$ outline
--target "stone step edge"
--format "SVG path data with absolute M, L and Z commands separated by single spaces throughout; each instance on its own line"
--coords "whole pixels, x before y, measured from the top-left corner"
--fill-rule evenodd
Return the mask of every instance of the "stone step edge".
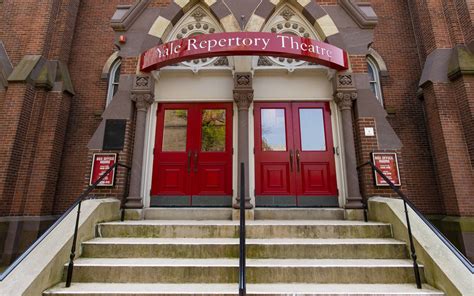
M 134 238 L 124 237 L 105 237 L 107 238 L 98 237 L 82 243 L 84 245 L 234 245 L 239 246 L 239 238 L 161 238 L 139 237 Z M 357 239 L 337 238 L 330 239 L 326 238 L 290 239 L 274 238 L 264 239 L 250 238 L 246 240 L 246 245 L 283 245 L 281 246 L 290 245 L 294 246 L 305 245 L 325 245 L 329 246 L 336 245 L 345 245 L 349 246 L 356 245 L 380 245 L 384 246 L 389 245 L 406 245 L 406 243 L 392 238 L 382 238 L 378 239 L 374 238 L 361 238 Z
M 246 262 L 247 267 L 252 268 L 412 268 L 413 266 L 411 259 L 252 259 L 248 258 Z M 135 268 L 144 267 L 227 267 L 235 268 L 239 266 L 239 258 L 233 258 L 160 258 L 78 258 L 74 264 L 77 267 L 131 267 Z M 419 264 L 419 268 L 423 268 L 423 264 Z M 63 265 L 67 268 L 68 264 Z
M 181 283 L 179 284 L 134 284 L 126 283 L 122 284 L 116 283 L 72 283 L 71 288 L 65 288 L 65 283 L 61 283 L 46 291 L 43 295 L 85 295 L 93 293 L 93 295 L 157 295 L 168 294 L 191 295 L 201 294 L 202 295 L 214 295 L 219 294 L 234 295 L 238 294 L 238 284 L 210 284 L 206 283 L 194 284 Z M 424 295 L 437 296 L 444 295 L 444 293 L 433 288 L 425 283 L 420 291 L 414 284 L 247 284 L 247 295 L 286 295 L 290 294 L 305 295 Z

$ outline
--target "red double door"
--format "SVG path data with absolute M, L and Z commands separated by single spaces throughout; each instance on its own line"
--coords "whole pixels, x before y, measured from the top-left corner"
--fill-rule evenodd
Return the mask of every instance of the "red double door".
M 256 206 L 294 207 L 338 207 L 338 198 L 331 121 L 329 102 L 289 102 L 287 103 L 254 103 L 255 125 L 255 138 Z
M 205 104 L 197 103 L 195 104 L 160 104 L 158 110 L 153 172 L 151 194 L 151 206 L 231 206 L 232 202 L 232 103 L 219 103 Z

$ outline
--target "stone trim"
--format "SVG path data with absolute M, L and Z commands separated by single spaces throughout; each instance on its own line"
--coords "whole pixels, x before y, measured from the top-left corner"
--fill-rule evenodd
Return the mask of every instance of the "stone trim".
M 118 5 L 115 13 L 111 20 L 111 27 L 116 31 L 127 31 L 130 27 L 146 8 L 151 0 L 140 0 L 133 5 Z M 120 15 L 120 10 L 126 10 L 126 12 L 120 17 L 117 16 Z
M 109 78 L 109 74 L 112 66 L 117 59 L 120 58 L 118 52 L 116 51 L 109 57 L 103 67 L 101 75 L 101 79 L 107 79 Z
M 448 70 L 451 54 L 452 56 L 452 49 L 440 49 L 438 48 L 429 54 L 426 59 L 425 62 L 419 84 L 420 88 L 421 87 L 428 82 L 436 83 L 437 82 L 445 83 L 449 82 L 448 75 Z
M 4 42 L 0 41 L 0 88 L 6 88 L 8 85 L 8 77 L 11 73 L 13 69 L 12 63 L 11 62 L 9 58 L 3 43 Z
M 375 49 L 371 48 L 369 48 L 369 53 L 368 51 L 367 57 L 370 57 L 376 62 L 379 69 L 380 76 L 385 77 L 389 76 L 387 67 L 385 62 L 382 57 Z
M 321 6 L 314 1 L 305 0 L 301 1 L 291 2 L 304 16 L 322 37 L 323 40 L 329 41 L 329 37 L 339 36 L 339 31 L 333 20 Z M 162 42 L 173 27 L 191 6 L 196 3 L 195 1 L 183 0 L 174 0 L 171 4 L 160 10 L 148 32 L 148 34 L 159 38 Z M 129 8 L 126 6 L 119 6 L 112 19 L 111 23 L 115 31 L 127 31 L 152 0 L 141 0 Z M 241 25 L 236 17 L 222 0 L 207 0 L 199 2 L 211 12 L 221 24 L 226 32 L 242 31 Z M 245 25 L 253 31 L 260 31 L 275 11 L 276 6 L 282 1 L 266 0 L 262 0 L 253 13 L 248 19 Z M 337 38 L 332 38 L 332 40 L 340 40 Z M 128 9 L 124 14 L 123 9 Z
M 357 3 L 353 0 L 339 0 L 340 5 L 352 18 L 356 22 L 360 28 L 365 29 L 373 29 L 377 25 L 378 21 L 378 17 L 374 14 L 376 16 L 369 16 L 360 8 L 364 6 L 367 7 L 371 7 L 370 3 Z
M 474 75 L 474 53 L 470 51 L 465 45 L 459 45 L 454 48 L 449 62 L 448 69 L 448 78 L 452 81 L 458 78 L 463 75 Z
M 67 65 L 59 61 L 49 61 L 38 55 L 25 55 L 18 65 L 13 70 L 8 78 L 8 82 L 25 82 L 41 88 L 45 88 L 49 91 L 60 91 L 67 92 L 72 95 L 75 95 L 74 89 Z

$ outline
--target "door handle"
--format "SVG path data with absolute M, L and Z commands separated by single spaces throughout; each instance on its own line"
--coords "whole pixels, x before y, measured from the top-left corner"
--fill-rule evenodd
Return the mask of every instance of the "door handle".
M 297 167 L 297 172 L 300 172 L 300 153 L 298 149 L 296 151 Z
M 192 151 L 189 151 L 187 157 L 187 172 L 190 173 L 191 171 L 191 157 Z
M 198 153 L 196 150 L 194 153 L 194 172 L 197 173 L 198 171 Z
M 291 172 L 293 172 L 293 152 L 291 149 L 289 152 L 290 169 Z

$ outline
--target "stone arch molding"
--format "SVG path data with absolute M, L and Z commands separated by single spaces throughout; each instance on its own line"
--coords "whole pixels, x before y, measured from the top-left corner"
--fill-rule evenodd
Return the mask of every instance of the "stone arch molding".
M 173 28 L 173 29 L 167 36 L 163 36 L 165 42 L 186 38 L 195 35 L 202 34 L 223 33 L 224 29 L 221 24 L 202 4 L 199 3 L 193 7 L 181 18 Z M 216 57 L 212 58 L 204 58 L 187 61 L 164 68 L 163 70 L 176 69 L 174 70 L 183 69 L 190 69 L 194 72 L 197 72 L 201 69 L 226 69 L 231 70 L 233 59 L 226 57 Z
M 277 8 L 267 21 L 261 31 L 266 32 L 287 34 L 314 39 L 321 41 L 322 38 L 315 29 L 299 11 L 295 7 L 288 3 L 286 3 Z M 297 68 L 319 68 L 324 67 L 317 64 L 293 59 L 289 58 L 260 56 L 260 57 L 253 57 L 252 68 L 254 69 L 265 70 L 277 68 L 284 68 L 291 72 L 292 72 Z
M 116 11 L 111 21 L 111 25 L 118 35 L 132 35 L 128 39 L 133 41 L 133 45 L 116 44 L 121 48 L 120 56 L 136 56 L 155 45 L 163 43 L 185 15 L 196 6 L 199 5 L 217 21 L 224 32 L 249 31 L 257 32 L 262 31 L 269 20 L 281 7 L 289 4 L 298 12 L 319 36 L 321 40 L 333 45 L 344 48 L 343 42 L 338 29 L 333 20 L 322 7 L 313 0 L 265 0 L 255 1 L 255 7 L 249 15 L 245 15 L 243 19 L 232 11 L 230 3 L 237 0 L 174 0 L 165 7 L 159 7 L 155 4 L 156 0 L 139 0 L 132 6 L 118 6 Z

